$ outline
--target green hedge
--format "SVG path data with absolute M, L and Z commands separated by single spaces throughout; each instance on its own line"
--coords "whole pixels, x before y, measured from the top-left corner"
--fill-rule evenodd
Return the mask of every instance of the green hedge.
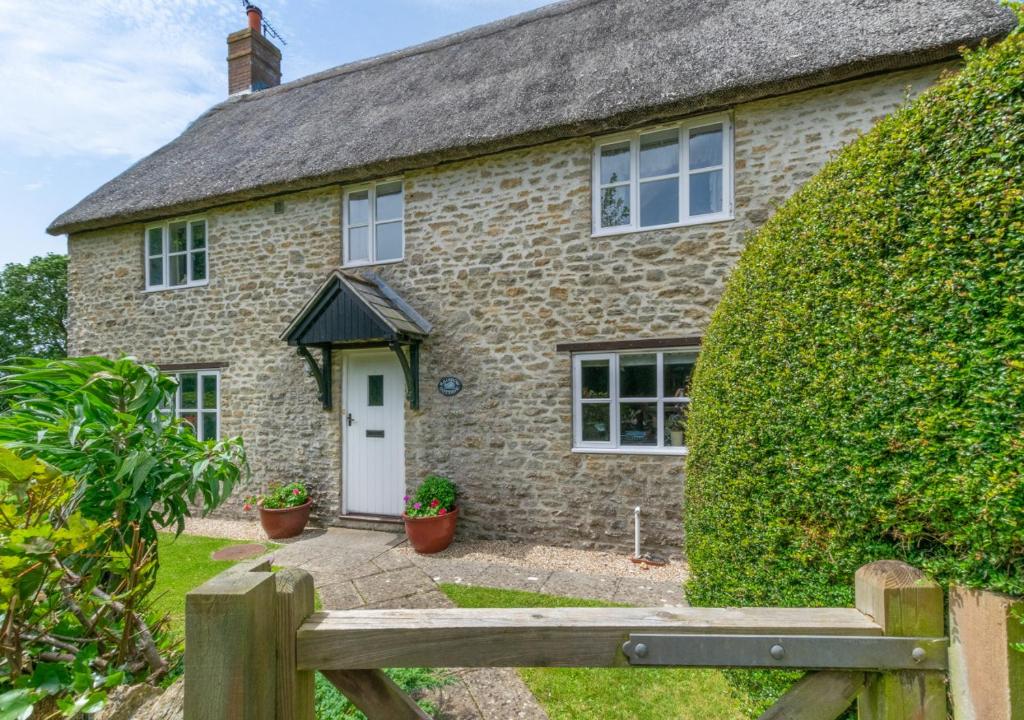
M 966 69 L 929 91 L 845 149 L 777 212 L 746 247 L 708 330 L 692 388 L 686 496 L 687 552 L 692 572 L 688 596 L 697 605 L 850 605 L 854 570 L 877 558 L 901 558 L 942 580 L 1024 595 L 1024 76 L 1024 36 L 1017 34 L 992 48 L 967 54 Z

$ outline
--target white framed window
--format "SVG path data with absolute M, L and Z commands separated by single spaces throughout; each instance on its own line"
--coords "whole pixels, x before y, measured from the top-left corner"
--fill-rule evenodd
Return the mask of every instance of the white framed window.
M 690 400 L 688 394 L 689 384 L 698 350 L 694 348 L 661 350 L 642 350 L 614 353 L 579 353 L 572 355 L 574 451 L 654 454 L 686 454 L 685 422 Z
M 698 118 L 675 124 L 597 139 L 593 159 L 593 234 L 604 235 L 722 221 L 733 218 L 733 160 L 732 125 L 728 114 Z
M 403 182 L 399 179 L 392 179 L 346 189 L 344 194 L 343 223 L 344 266 L 367 265 L 401 261 L 404 256 L 404 197 Z
M 159 290 L 204 285 L 208 283 L 208 260 L 207 227 L 205 219 L 192 217 L 147 227 L 145 231 L 145 269 L 147 290 Z
M 200 440 L 215 440 L 220 438 L 220 372 L 216 370 L 199 370 L 170 373 L 178 380 L 178 386 L 173 399 L 173 407 L 174 415 L 191 425 Z

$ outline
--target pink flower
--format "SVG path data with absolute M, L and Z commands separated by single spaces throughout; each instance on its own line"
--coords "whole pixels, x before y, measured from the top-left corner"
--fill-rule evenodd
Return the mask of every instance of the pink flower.
M 252 505 L 246 502 L 243 506 L 243 510 L 247 512 L 252 510 Z
M 300 495 L 300 491 L 297 487 L 296 489 L 293 489 L 292 493 L 295 497 L 296 496 Z
M 442 516 L 447 514 L 447 510 L 445 508 L 441 508 L 438 513 L 441 517 Z
M 414 509 L 418 510 L 422 508 L 422 503 L 418 502 L 417 501 L 414 505 Z

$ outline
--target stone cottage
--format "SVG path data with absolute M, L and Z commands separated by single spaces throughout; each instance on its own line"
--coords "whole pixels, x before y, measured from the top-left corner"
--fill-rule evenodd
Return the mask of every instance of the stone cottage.
M 279 85 L 281 53 L 262 33 L 258 9 L 250 9 L 250 27 L 228 37 L 229 97 L 193 122 L 182 135 L 103 186 L 52 222 L 49 232 L 68 235 L 72 354 L 134 355 L 180 377 L 175 409 L 205 438 L 241 435 L 248 449 L 256 484 L 300 480 L 311 486 L 321 523 L 391 525 L 402 510 L 402 495 L 428 472 L 447 474 L 459 484 L 463 535 L 615 549 L 630 547 L 634 507 L 641 507 L 644 549 L 680 554 L 687 387 L 701 335 L 747 237 L 837 149 L 957 65 L 958 48 L 1007 34 L 1016 21 L 993 0 L 819 0 L 812 5 L 791 0 L 570 0 L 437 40 Z

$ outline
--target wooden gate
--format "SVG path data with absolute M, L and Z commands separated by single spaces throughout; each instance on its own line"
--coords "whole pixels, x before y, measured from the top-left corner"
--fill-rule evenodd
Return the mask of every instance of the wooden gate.
M 272 574 L 268 562 L 238 565 L 188 594 L 186 602 L 185 717 L 189 720 L 313 720 L 313 671 L 320 671 L 371 720 L 430 719 L 383 671 L 384 667 L 633 667 L 666 666 L 798 669 L 814 671 L 793 687 L 761 719 L 835 720 L 856 700 L 860 720 L 946 720 L 945 674 L 947 659 L 943 591 L 918 570 L 898 561 L 879 561 L 857 570 L 855 608 L 604 608 L 372 610 L 314 612 L 314 581 L 306 571 L 287 569 Z

